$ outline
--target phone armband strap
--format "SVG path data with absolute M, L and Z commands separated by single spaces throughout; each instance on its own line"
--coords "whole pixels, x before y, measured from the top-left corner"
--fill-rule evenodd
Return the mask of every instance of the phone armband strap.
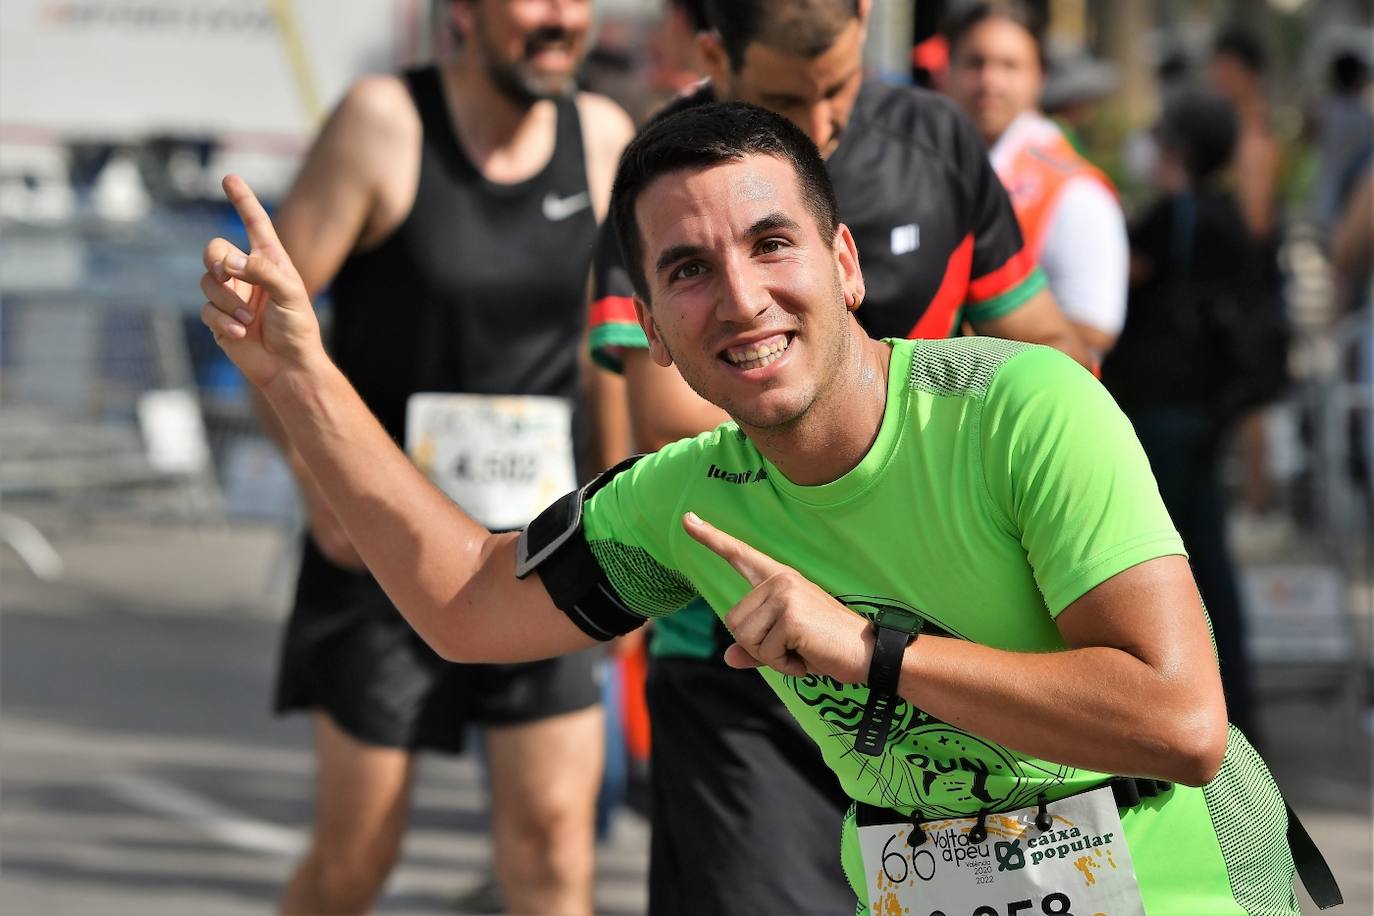
M 552 600 L 584 632 L 596 639 L 605 641 L 632 631 L 643 624 L 646 618 L 630 609 L 620 598 L 587 543 L 583 529 L 583 506 L 594 494 L 644 456 L 640 455 L 628 459 L 603 472 L 581 489 L 570 492 L 553 503 L 524 528 L 517 543 L 516 576 L 522 580 L 535 570 Z

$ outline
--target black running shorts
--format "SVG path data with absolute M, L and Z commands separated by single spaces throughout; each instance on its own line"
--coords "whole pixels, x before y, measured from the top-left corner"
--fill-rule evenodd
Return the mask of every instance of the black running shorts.
M 757 672 L 731 669 L 714 660 L 653 657 L 646 688 L 652 730 L 651 763 L 652 796 L 649 912 L 657 916 L 755 916 L 762 913 L 833 914 L 853 913 L 857 902 L 845 879 L 836 847 L 842 820 L 850 802 L 816 747 Z
M 342 572 L 327 562 L 307 538 L 295 604 L 288 622 L 280 658 L 275 694 L 276 712 L 310 709 L 326 712 L 342 730 L 361 741 L 378 746 L 460 752 L 468 725 L 502 726 L 530 722 L 590 707 L 600 701 L 603 651 L 598 647 L 561 658 L 521 664 L 457 664 L 444 661 L 428 647 L 399 614 L 370 574 Z

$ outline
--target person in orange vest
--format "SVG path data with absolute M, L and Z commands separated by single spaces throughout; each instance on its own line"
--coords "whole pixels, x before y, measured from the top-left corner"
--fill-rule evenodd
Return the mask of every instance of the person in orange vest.
M 1130 256 L 1124 218 L 1113 185 L 1104 173 L 1078 153 L 1059 127 L 1037 110 L 1045 72 L 1041 20 L 1031 7 L 1017 2 L 981 2 L 960 9 L 944 26 L 951 61 L 944 90 L 968 113 L 989 146 L 991 161 L 1013 204 L 1028 249 L 1039 260 L 1055 299 L 1099 359 L 1111 349 L 1124 321 Z

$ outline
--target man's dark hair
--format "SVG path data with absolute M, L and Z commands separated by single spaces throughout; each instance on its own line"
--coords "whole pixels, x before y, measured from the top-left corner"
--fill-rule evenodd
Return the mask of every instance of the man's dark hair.
M 1019 27 L 1029 34 L 1034 43 L 1037 57 L 1042 72 L 1048 72 L 1048 63 L 1044 47 L 1045 25 L 1044 18 L 1034 7 L 1019 0 L 993 0 L 993 2 L 977 2 L 957 6 L 942 24 L 941 31 L 947 41 L 950 57 L 954 57 L 961 41 L 978 25 L 989 20 L 1003 20 Z
M 833 188 L 818 151 L 811 139 L 791 122 L 764 109 L 739 102 L 673 106 L 652 120 L 628 145 L 621 157 L 610 200 L 610 215 L 628 273 L 638 296 L 647 304 L 649 297 L 642 238 L 634 213 L 638 197 L 655 179 L 672 172 L 697 169 L 740 160 L 749 155 L 771 155 L 790 164 L 797 178 L 800 195 L 815 220 L 822 239 L 831 240 L 839 225 Z
M 1264 74 L 1267 68 L 1268 58 L 1263 42 L 1257 34 L 1249 28 L 1241 25 L 1231 25 L 1217 34 L 1212 45 L 1212 56 L 1228 56 L 1234 59 L 1251 73 L 1258 76 Z
M 1233 153 L 1239 132 L 1239 123 L 1234 107 L 1226 98 L 1212 91 L 1188 87 L 1175 93 L 1166 104 L 1155 130 L 1159 143 L 1180 155 L 1191 180 L 1195 185 L 1203 183 L 1227 165 Z
M 828 50 L 849 23 L 858 18 L 858 0 L 704 0 L 709 24 L 719 35 L 733 72 L 742 70 L 747 46 L 756 43 L 787 54 L 810 59 Z
M 694 31 L 699 32 L 707 30 L 709 25 L 706 9 L 706 0 L 669 0 L 670 5 L 683 11 Z

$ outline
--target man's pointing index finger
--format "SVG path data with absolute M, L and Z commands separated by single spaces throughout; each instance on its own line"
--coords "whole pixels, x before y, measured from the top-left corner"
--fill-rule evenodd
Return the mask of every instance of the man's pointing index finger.
M 757 587 L 770 577 L 787 568 L 750 545 L 718 529 L 692 512 L 687 512 L 683 518 L 684 527 L 691 536 L 725 560 L 753 587 Z
M 241 219 L 245 228 L 251 249 L 255 251 L 270 246 L 282 247 L 267 213 L 247 183 L 239 175 L 231 174 L 225 177 L 222 184 L 224 191 Z

